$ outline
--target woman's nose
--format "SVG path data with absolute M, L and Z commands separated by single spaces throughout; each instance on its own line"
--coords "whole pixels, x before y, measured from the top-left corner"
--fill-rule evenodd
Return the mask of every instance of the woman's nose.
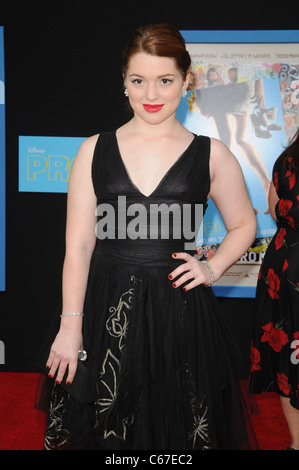
M 157 99 L 159 95 L 158 88 L 156 84 L 148 84 L 146 91 L 146 96 L 148 100 L 153 101 Z

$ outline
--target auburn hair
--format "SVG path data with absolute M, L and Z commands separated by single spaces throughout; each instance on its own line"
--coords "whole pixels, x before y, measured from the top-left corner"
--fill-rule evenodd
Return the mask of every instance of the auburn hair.
M 186 77 L 191 65 L 191 59 L 186 47 L 184 38 L 178 30 L 167 24 L 154 24 L 145 26 L 139 28 L 128 42 L 123 53 L 122 68 L 122 72 L 124 76 L 126 75 L 130 59 L 135 54 L 141 52 L 156 56 L 173 58 L 175 60 L 177 67 L 180 71 L 184 80 Z

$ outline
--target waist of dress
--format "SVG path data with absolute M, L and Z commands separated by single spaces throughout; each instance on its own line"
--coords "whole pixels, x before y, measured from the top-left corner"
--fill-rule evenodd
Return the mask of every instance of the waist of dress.
M 177 264 L 181 264 L 183 260 L 175 260 L 172 255 L 175 253 L 188 253 L 193 256 L 195 253 L 195 244 L 189 243 L 184 244 L 184 240 L 148 240 L 138 239 L 134 240 L 128 239 L 121 240 L 117 239 L 113 240 L 109 239 L 97 240 L 95 252 L 128 265 L 141 265 L 145 267 L 151 267 L 155 268 Z

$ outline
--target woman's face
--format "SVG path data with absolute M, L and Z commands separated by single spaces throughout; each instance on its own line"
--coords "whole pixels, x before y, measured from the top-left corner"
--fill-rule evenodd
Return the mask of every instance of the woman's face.
M 177 67 L 174 59 L 166 57 L 160 57 L 151 55 L 141 52 L 132 56 L 129 62 L 126 76 L 124 78 L 124 84 L 128 91 L 128 95 L 130 103 L 135 115 L 147 122 L 153 124 L 158 124 L 175 115 L 180 102 L 183 90 L 187 88 L 189 81 L 189 74 L 184 82 L 181 72 Z

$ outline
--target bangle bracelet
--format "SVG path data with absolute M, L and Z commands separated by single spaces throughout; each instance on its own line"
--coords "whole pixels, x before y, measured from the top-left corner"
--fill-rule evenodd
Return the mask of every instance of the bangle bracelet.
M 79 312 L 75 312 L 73 313 L 65 313 L 60 315 L 60 317 L 70 316 L 74 316 L 76 315 L 80 316 L 84 316 L 84 313 Z
M 207 261 L 206 265 L 210 272 L 211 276 L 211 283 L 212 285 L 215 281 L 215 277 L 214 272 L 212 268 L 208 262 Z

